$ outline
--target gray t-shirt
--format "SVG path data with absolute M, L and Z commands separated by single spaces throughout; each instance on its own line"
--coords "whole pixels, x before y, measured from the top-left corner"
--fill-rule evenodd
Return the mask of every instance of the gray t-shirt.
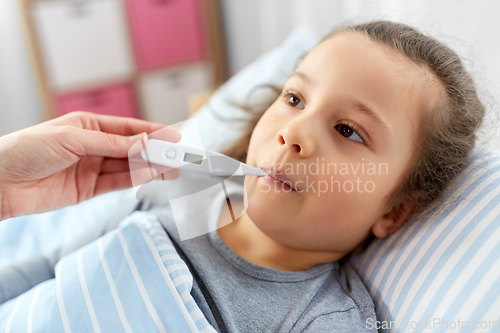
M 223 242 L 216 231 L 181 242 L 171 209 L 164 204 L 145 204 L 140 208 L 158 216 L 171 238 L 182 251 L 195 271 L 193 288 L 191 294 L 209 321 L 218 331 L 222 331 L 224 325 L 229 332 L 354 332 L 376 331 L 367 329 L 367 318 L 376 321 L 373 302 L 363 283 L 351 265 L 336 262 L 318 265 L 306 271 L 292 272 L 261 267 L 242 258 Z M 186 200 L 186 205 L 180 208 L 184 214 L 180 218 L 207 222 L 213 225 L 218 219 L 221 207 L 227 196 L 243 196 L 243 185 L 226 180 L 226 194 L 221 187 L 214 186 L 192 200 Z M 223 325 L 218 325 L 216 318 L 223 321 Z

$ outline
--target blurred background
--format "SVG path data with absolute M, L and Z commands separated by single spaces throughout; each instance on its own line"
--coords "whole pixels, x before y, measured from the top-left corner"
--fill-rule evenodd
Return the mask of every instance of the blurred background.
M 344 22 L 357 23 L 372 19 L 388 19 L 410 24 L 445 42 L 461 55 L 475 79 L 482 99 L 488 110 L 487 120 L 482 130 L 483 139 L 499 147 L 498 99 L 500 91 L 500 1 L 492 0 L 393 1 L 345 0 L 0 0 L 0 136 L 68 112 L 79 110 L 136 117 L 169 124 L 184 120 L 215 88 L 260 55 L 276 46 L 298 25 L 308 25 L 321 35 Z

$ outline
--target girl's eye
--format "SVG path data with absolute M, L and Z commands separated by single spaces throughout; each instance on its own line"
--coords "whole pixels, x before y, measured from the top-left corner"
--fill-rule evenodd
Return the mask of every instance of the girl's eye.
M 291 94 L 288 98 L 288 104 L 292 106 L 292 107 L 296 107 L 302 109 L 305 107 L 302 101 L 295 95 Z
M 340 124 L 335 126 L 335 128 L 341 135 L 354 141 L 356 141 L 364 144 L 365 142 L 362 135 L 354 128 L 351 126 L 347 124 Z

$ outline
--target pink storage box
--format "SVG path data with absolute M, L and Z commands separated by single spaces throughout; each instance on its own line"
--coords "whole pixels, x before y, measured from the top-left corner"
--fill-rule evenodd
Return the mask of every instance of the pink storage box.
M 138 65 L 141 70 L 154 68 L 206 58 L 206 48 L 205 37 L 203 29 L 204 23 L 201 13 L 201 2 L 197 0 L 127 0 L 126 2 Z
M 140 118 L 139 116 L 135 94 L 131 85 L 127 83 L 115 85 L 57 96 L 56 98 L 56 115 L 58 116 L 75 111 L 87 111 L 99 114 L 114 115 L 119 116 Z

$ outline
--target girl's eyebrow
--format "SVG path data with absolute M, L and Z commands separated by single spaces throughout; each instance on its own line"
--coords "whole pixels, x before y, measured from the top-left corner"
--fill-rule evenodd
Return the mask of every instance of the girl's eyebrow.
M 378 114 L 364 104 L 357 100 L 351 102 L 353 110 L 366 115 L 370 117 L 382 130 L 382 134 L 389 137 L 389 138 L 393 139 L 392 132 L 386 123 L 382 120 Z M 317 81 L 306 74 L 299 71 L 295 71 L 290 77 L 290 78 L 294 77 L 298 78 L 304 82 L 313 86 L 317 85 Z
M 372 119 L 381 129 L 384 135 L 389 137 L 393 140 L 392 132 L 388 126 L 380 117 L 377 113 L 372 110 L 362 103 L 356 100 L 355 100 L 351 102 L 351 104 L 353 106 L 353 110 L 366 115 L 372 118 Z
M 306 74 L 302 72 L 296 71 L 289 78 L 296 77 L 309 84 L 313 86 L 316 85 L 316 81 Z

